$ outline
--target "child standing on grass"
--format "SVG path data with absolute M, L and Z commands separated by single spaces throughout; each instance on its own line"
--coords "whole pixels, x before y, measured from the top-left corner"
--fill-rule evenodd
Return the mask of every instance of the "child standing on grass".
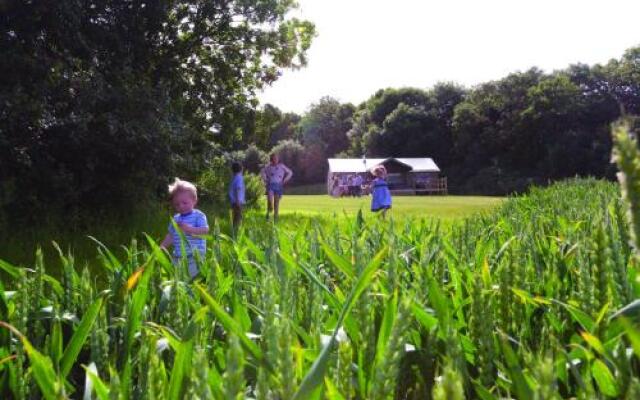
M 203 260 L 206 252 L 206 240 L 198 235 L 204 235 L 208 233 L 209 229 L 206 216 L 203 212 L 194 208 L 197 203 L 197 189 L 192 183 L 176 178 L 173 184 L 169 185 L 169 194 L 173 205 L 177 213 L 173 216 L 173 221 L 169 224 L 168 233 L 161 244 L 161 247 L 166 249 L 173 245 L 173 255 L 174 263 L 178 265 L 182 257 L 186 257 L 188 264 L 188 271 L 191 278 L 194 278 L 198 273 L 198 268 L 196 263 L 196 259 Z M 181 234 L 185 236 L 184 244 L 181 239 Z M 184 254 L 181 252 L 184 246 Z M 174 227 L 177 226 L 178 230 Z
M 382 210 L 382 218 L 385 218 L 387 210 L 391 208 L 392 202 L 391 196 L 386 180 L 386 170 L 384 166 L 376 166 L 373 171 L 374 178 L 371 184 L 372 195 L 371 210 L 373 213 Z
M 279 161 L 279 158 L 277 154 L 273 153 L 270 157 L 270 163 L 262 169 L 261 176 L 264 182 L 266 188 L 267 202 L 267 209 L 266 218 L 268 221 L 270 212 L 273 210 L 274 214 L 274 222 L 277 221 L 279 213 L 279 205 L 283 192 L 284 185 L 292 178 L 293 173 L 289 168 Z
M 232 218 L 234 235 L 236 234 L 242 219 L 242 208 L 245 203 L 245 188 L 241 164 L 237 162 L 234 162 L 231 167 L 233 175 L 229 190 L 229 196 L 232 208 Z

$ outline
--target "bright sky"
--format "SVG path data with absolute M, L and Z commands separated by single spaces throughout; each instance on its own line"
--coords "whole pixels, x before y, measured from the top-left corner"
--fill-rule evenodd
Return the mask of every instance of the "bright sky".
M 323 96 L 331 96 L 343 102 L 361 103 L 381 88 L 410 86 L 426 89 L 441 81 L 452 81 L 468 87 L 536 66 L 548 72 L 564 68 L 574 63 L 606 63 L 610 58 L 620 58 L 626 49 L 640 44 L 640 0 L 329 0 L 298 0 L 300 7 L 296 14 L 315 23 L 318 34 L 309 50 L 307 67 L 297 71 L 288 70 L 260 96 L 261 102 L 273 104 L 282 110 L 302 113 Z

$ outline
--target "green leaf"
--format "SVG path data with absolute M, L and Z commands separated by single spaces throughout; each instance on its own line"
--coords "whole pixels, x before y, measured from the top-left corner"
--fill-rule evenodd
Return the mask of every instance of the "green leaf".
M 87 310 L 66 347 L 62 356 L 61 367 L 61 374 L 63 378 L 66 378 L 91 331 L 91 329 L 99 314 L 101 308 L 103 304 L 104 298 L 100 295 Z
M 622 308 L 611 315 L 610 320 L 613 320 L 618 318 L 623 317 L 629 320 L 633 320 L 640 323 L 640 299 L 637 299 Z
M 129 315 L 127 320 L 125 342 L 125 351 L 120 364 L 124 364 L 121 381 L 121 386 L 124 398 L 129 397 L 129 391 L 133 384 L 131 381 L 131 373 L 132 363 L 130 362 L 131 352 L 135 336 L 142 326 L 142 312 L 146 304 L 149 293 L 149 282 L 154 270 L 155 264 L 152 256 L 145 264 L 145 269 L 136 287 L 130 304 Z
M 512 348 L 506 335 L 502 334 L 501 337 L 501 344 L 503 352 L 508 368 L 508 372 L 514 386 L 514 390 L 520 399 L 530 399 L 532 396 L 531 390 L 522 371 L 520 364 L 516 355 Z
M 162 269 L 170 275 L 173 275 L 173 269 L 174 267 L 171 261 L 168 257 L 166 252 L 155 242 L 155 240 L 148 235 L 145 234 L 145 237 L 152 251 L 153 256 L 155 260 L 159 263 Z
M 318 278 L 316 274 L 311 271 L 311 270 L 300 263 L 297 262 L 288 255 L 281 252 L 280 251 L 279 255 L 284 262 L 289 265 L 290 268 L 299 270 L 311 281 L 320 287 L 325 293 L 331 301 L 332 305 L 337 306 L 338 301 L 334 293 Z
M 623 327 L 627 336 L 629 339 L 633 349 L 637 357 L 640 357 L 640 333 L 635 326 L 630 323 L 626 318 L 622 317 L 619 320 Z
M 491 287 L 491 282 L 492 282 L 490 269 L 487 257 L 484 257 L 483 261 L 482 262 L 481 274 L 482 278 L 485 288 L 487 288 Z
M 103 260 L 103 266 L 106 267 L 110 271 L 119 271 L 122 266 L 116 256 L 100 241 L 96 238 L 89 235 L 87 237 L 98 245 L 98 250 Z
M 428 331 L 430 331 L 438 325 L 438 319 L 429 313 L 424 310 L 420 305 L 414 302 L 411 306 L 411 310 L 414 316 L 419 323 Z
M 593 362 L 591 369 L 592 374 L 601 392 L 606 395 L 612 397 L 617 397 L 619 393 L 616 383 L 615 379 L 611 372 L 604 362 L 598 359 Z
M 193 340 L 197 326 L 195 324 L 191 323 L 187 329 L 186 340 L 180 343 L 179 347 L 176 353 L 170 379 L 168 394 L 168 398 L 172 400 L 177 400 L 183 398 L 182 389 L 185 376 L 189 376 L 191 368 L 191 360 L 192 358 L 194 345 Z
M 583 331 L 579 333 L 587 343 L 595 350 L 600 354 L 604 356 L 606 352 L 606 351 L 602 343 L 597 337 L 593 335 L 588 332 Z
M 54 291 L 59 297 L 63 297 L 64 290 L 62 286 L 58 280 L 51 276 L 47 274 L 43 274 L 43 280 L 49 283 L 49 284 Z
M 498 260 L 502 257 L 503 253 L 508 249 L 512 242 L 516 240 L 517 237 L 516 236 L 512 236 L 504 243 L 496 254 L 495 259 Z
M 381 358 L 385 356 L 385 352 L 386 346 L 389 341 L 389 338 L 397 312 L 398 295 L 396 291 L 390 301 L 387 301 L 387 304 L 379 330 L 376 348 L 376 359 L 372 370 L 375 371 L 376 366 L 382 361 Z
M 440 324 L 442 330 L 445 331 L 449 324 L 450 314 L 449 305 L 444 294 L 440 288 L 439 284 L 433 279 L 430 279 L 429 284 L 429 289 L 428 296 L 431 304 L 436 312 L 436 316 Z
M 574 320 L 580 324 L 585 330 L 592 333 L 596 322 L 587 314 L 583 311 L 575 307 L 565 303 L 563 303 L 554 299 L 553 302 L 560 305 L 568 311 Z
M 554 367 L 555 373 L 559 381 L 566 385 L 568 381 L 567 364 L 567 359 L 563 353 L 559 353 L 556 358 L 554 363 Z
M 98 375 L 95 363 L 91 363 L 88 367 L 83 365 L 86 374 L 84 400 L 91 400 L 91 393 L 95 392 L 99 400 L 109 400 L 109 388 L 102 380 Z
M 218 303 L 207 293 L 206 288 L 199 284 L 195 284 L 196 289 L 201 297 L 223 326 L 227 330 L 236 334 L 240 340 L 242 346 L 247 351 L 258 361 L 264 364 L 269 370 L 273 372 L 273 368 L 267 363 L 261 350 L 255 343 L 248 338 L 240 325 L 226 312 L 225 312 L 223 307 Z
M 354 267 L 348 259 L 339 254 L 323 241 L 321 244 L 323 250 L 332 263 L 342 272 L 350 279 L 354 279 L 355 275 Z
M 344 396 L 342 395 L 329 378 L 325 378 L 325 383 L 327 390 L 327 398 L 334 400 L 345 400 Z
M 533 303 L 532 296 L 531 294 L 523 290 L 513 287 L 512 286 L 511 291 L 519 297 L 523 303 Z
M 167 339 L 167 341 L 172 349 L 177 352 L 180 347 L 181 342 L 179 338 L 169 329 L 163 326 L 153 323 L 149 323 L 146 325 L 159 329 L 161 334 Z
M 8 309 L 7 300 L 6 300 L 4 287 L 1 281 L 0 282 L 0 320 L 7 320 L 8 318 Z
M 63 335 L 60 320 L 55 319 L 52 323 L 52 330 L 50 344 L 50 349 L 49 354 L 54 364 L 57 368 L 56 370 L 60 371 L 60 362 L 63 356 Z
M 601 309 L 597 316 L 596 320 L 595 321 L 595 325 L 599 325 L 600 323 L 604 318 L 604 317 L 609 309 L 610 304 L 608 301 Z
M 143 270 L 142 275 L 136 287 L 130 304 L 131 304 L 127 321 L 126 338 L 125 348 L 127 356 L 129 355 L 133 344 L 134 337 L 139 330 L 142 324 L 142 312 L 146 304 L 149 293 L 148 285 L 153 272 L 154 263 L 150 260 L 149 260 Z
M 365 268 L 361 274 L 347 301 L 348 308 L 342 311 L 345 315 L 349 313 L 355 302 L 363 292 L 365 288 L 369 286 L 375 273 L 382 263 L 387 254 L 389 249 L 386 246 L 378 252 Z
M 451 244 L 448 239 L 449 238 L 443 238 L 441 242 L 441 246 L 442 245 L 444 249 L 444 253 L 449 259 L 452 263 L 457 264 L 459 261 L 459 257 L 457 252 Z
M 388 251 L 388 247 L 384 247 L 369 263 L 362 272 L 344 304 L 333 333 L 328 343 L 322 350 L 303 379 L 293 398 L 294 400 L 299 399 L 307 399 L 311 397 L 319 385 L 322 384 L 327 365 L 332 348 L 335 342 L 336 336 L 344 320 L 366 287 L 370 285 L 375 273 L 382 262 Z
M 0 259 L 0 269 L 3 270 L 14 278 L 18 278 L 19 277 L 21 273 L 20 269 L 5 261 Z
M 16 359 L 16 354 L 10 354 L 10 356 L 7 348 L 0 348 L 0 371 L 2 371 L 2 367 L 3 365 L 12 361 Z
M 209 370 L 207 380 L 210 388 L 211 388 L 214 399 L 220 399 L 224 398 L 223 383 L 223 378 L 213 364 Z
M 0 320 L 0 325 L 8 329 L 20 338 L 31 365 L 31 370 L 44 398 L 48 400 L 60 400 L 63 387 L 62 382 L 55 373 L 51 359 L 37 351 L 32 345 L 29 340 L 12 326 Z
M 47 399 L 58 399 L 63 387 L 61 380 L 55 375 L 52 363 L 49 357 L 46 356 L 37 351 L 25 337 L 21 338 L 26 352 L 27 352 L 36 381 L 42 392 L 43 396 Z
M 263 250 L 248 238 L 246 237 L 245 236 L 243 242 L 246 246 L 254 255 L 259 263 L 264 264 L 265 264 L 266 260 L 265 255 Z
M 473 382 L 473 386 L 475 390 L 475 392 L 481 400 L 496 400 L 496 397 L 478 381 L 474 380 L 472 380 Z

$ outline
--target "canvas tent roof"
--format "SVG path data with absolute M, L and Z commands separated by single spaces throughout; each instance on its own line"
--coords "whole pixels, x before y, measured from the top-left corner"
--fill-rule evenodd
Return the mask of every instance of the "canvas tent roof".
M 375 166 L 390 160 L 394 160 L 410 167 L 413 172 L 439 172 L 440 170 L 433 160 L 430 158 L 400 158 L 390 157 L 388 158 L 368 158 L 346 159 L 328 159 L 329 165 L 329 172 L 336 173 L 360 173 L 368 171 Z

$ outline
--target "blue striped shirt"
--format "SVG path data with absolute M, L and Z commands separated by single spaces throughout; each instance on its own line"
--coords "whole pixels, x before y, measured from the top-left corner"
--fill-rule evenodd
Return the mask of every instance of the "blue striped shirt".
M 173 218 L 176 224 L 182 222 L 194 227 L 208 227 L 206 215 L 199 210 L 195 209 L 191 212 L 186 214 L 176 214 Z M 187 256 L 191 257 L 194 251 L 198 252 L 204 258 L 206 251 L 206 239 L 199 237 L 195 237 L 189 234 L 184 234 L 186 240 L 184 244 Z M 182 257 L 181 248 L 182 244 L 180 234 L 177 232 L 172 223 L 169 223 L 169 232 L 172 236 L 173 240 L 173 253 L 175 257 Z

